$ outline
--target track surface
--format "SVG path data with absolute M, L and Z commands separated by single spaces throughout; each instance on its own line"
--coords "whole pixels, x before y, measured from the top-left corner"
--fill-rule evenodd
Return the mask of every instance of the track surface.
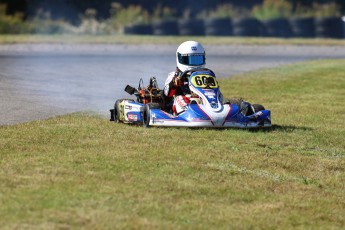
M 34 120 L 43 119 L 54 116 L 77 111 L 95 111 L 106 116 L 117 98 L 132 98 L 122 90 L 128 84 L 136 87 L 141 77 L 146 85 L 150 76 L 156 76 L 160 87 L 162 88 L 168 72 L 173 71 L 176 65 L 175 56 L 177 45 L 44 45 L 0 45 L 0 125 L 7 125 Z M 236 74 L 248 71 L 311 59 L 338 58 L 345 58 L 345 47 L 282 46 L 221 46 L 220 45 L 205 46 L 207 54 L 207 67 L 215 71 L 219 78 L 229 77 Z

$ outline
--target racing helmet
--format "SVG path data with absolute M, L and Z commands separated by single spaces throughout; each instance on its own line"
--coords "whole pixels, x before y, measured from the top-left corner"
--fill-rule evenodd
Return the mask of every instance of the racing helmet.
M 203 47 L 199 42 L 193 41 L 186 41 L 181 44 L 178 48 L 176 53 L 176 57 L 177 67 L 183 72 L 187 70 L 193 69 L 196 68 L 204 67 L 206 63 L 206 60 L 205 51 Z

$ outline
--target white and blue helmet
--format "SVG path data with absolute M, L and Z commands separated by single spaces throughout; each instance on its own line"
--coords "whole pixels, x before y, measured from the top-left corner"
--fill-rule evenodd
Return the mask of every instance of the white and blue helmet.
M 181 44 L 178 48 L 176 54 L 176 58 L 177 66 L 182 72 L 196 68 L 204 67 L 206 63 L 206 57 L 205 50 L 201 44 L 195 41 L 186 41 Z

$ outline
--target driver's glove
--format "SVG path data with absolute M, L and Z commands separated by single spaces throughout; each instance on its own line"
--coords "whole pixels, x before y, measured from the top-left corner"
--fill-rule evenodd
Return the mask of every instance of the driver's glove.
M 179 76 L 175 76 L 173 79 L 174 84 L 175 88 L 177 86 L 182 86 L 184 83 L 181 77 Z

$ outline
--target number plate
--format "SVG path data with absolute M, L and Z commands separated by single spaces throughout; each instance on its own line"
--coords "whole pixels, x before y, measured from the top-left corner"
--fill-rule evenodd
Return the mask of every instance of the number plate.
M 218 83 L 215 77 L 210 75 L 204 74 L 200 74 L 202 75 L 196 75 L 192 77 L 191 82 L 194 87 L 203 88 L 218 88 Z

